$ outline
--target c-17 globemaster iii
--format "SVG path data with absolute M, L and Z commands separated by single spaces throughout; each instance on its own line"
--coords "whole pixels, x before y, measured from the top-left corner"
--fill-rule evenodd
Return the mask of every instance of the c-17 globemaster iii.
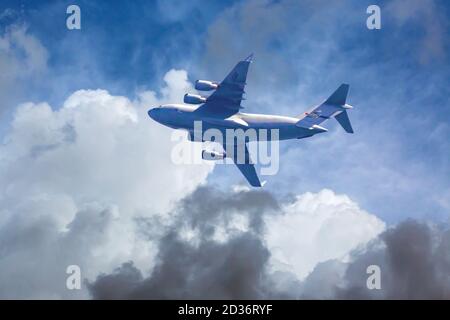
M 244 132 L 245 140 L 241 141 L 235 139 L 231 141 L 214 141 L 222 144 L 224 152 L 218 153 L 213 151 L 203 150 L 202 159 L 219 159 L 230 158 L 253 187 L 262 187 L 254 165 L 250 158 L 247 146 L 249 141 L 300 139 L 310 137 L 316 134 L 329 131 L 319 124 L 330 118 L 334 117 L 347 133 L 354 133 L 348 117 L 347 110 L 353 108 L 346 101 L 349 88 L 349 84 L 341 84 L 337 90 L 327 99 L 322 103 L 296 117 L 273 115 L 244 113 L 240 111 L 243 98 L 248 69 L 254 55 L 250 55 L 235 66 L 221 83 L 205 80 L 196 80 L 195 89 L 199 91 L 215 91 L 210 95 L 206 97 L 194 94 L 185 94 L 184 99 L 184 104 L 166 104 L 149 110 L 148 115 L 156 121 L 171 128 L 188 130 L 190 141 L 205 141 L 203 131 L 214 129 L 223 132 L 233 130 Z M 273 132 L 275 129 L 277 133 L 276 136 L 257 134 L 261 132 Z M 253 130 L 257 135 L 245 135 L 245 131 Z M 198 135 L 196 131 L 198 126 L 200 122 L 202 132 Z M 242 149 L 243 157 L 238 157 L 239 153 L 238 148 Z

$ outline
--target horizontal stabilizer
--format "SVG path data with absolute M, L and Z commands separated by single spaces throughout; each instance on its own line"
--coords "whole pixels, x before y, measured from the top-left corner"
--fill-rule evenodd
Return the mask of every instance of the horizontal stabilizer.
M 341 84 L 341 86 L 323 103 L 325 104 L 334 105 L 338 105 L 340 106 L 345 105 L 349 89 L 349 85 L 347 84 Z
M 352 105 L 346 104 L 346 101 L 349 90 L 349 84 L 341 84 L 339 88 L 327 99 L 321 104 L 306 112 L 299 116 L 299 120 L 295 126 L 310 129 L 312 134 L 328 131 L 326 129 L 320 126 L 321 123 L 335 116 L 336 119 L 346 132 L 353 133 L 353 131 L 347 112 L 348 109 L 353 109 Z
M 352 127 L 346 110 L 342 111 L 342 112 L 335 116 L 335 118 L 344 129 L 347 133 L 352 133 L 354 132 Z

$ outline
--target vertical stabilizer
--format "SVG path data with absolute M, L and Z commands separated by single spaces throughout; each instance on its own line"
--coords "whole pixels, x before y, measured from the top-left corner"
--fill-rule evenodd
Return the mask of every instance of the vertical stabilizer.
M 346 109 L 344 111 L 335 116 L 335 118 L 338 122 L 343 128 L 347 133 L 354 133 L 353 129 L 350 122 Z
M 324 103 L 324 104 L 335 105 L 341 106 L 346 104 L 346 101 L 349 89 L 349 85 L 347 84 L 341 84 L 341 85 Z

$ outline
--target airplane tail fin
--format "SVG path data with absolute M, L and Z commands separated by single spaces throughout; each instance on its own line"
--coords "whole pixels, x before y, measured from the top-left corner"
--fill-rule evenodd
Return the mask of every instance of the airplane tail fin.
M 354 108 L 346 103 L 349 88 L 349 84 L 341 84 L 337 90 L 327 99 L 321 104 L 306 112 L 299 116 L 299 120 L 296 124 L 296 126 L 310 129 L 316 129 L 316 133 L 328 131 L 325 128 L 318 126 L 324 121 L 332 117 L 334 117 L 347 133 L 354 133 L 347 112 L 348 109 Z
M 346 101 L 349 89 L 349 84 L 341 84 L 339 88 L 323 103 L 325 104 L 335 106 L 342 108 L 342 112 L 341 112 L 334 116 L 335 118 L 347 133 L 354 133 L 353 129 L 350 122 L 348 115 L 347 110 L 353 107 L 347 104 L 346 105 Z
M 343 128 L 347 133 L 354 133 L 353 129 L 350 122 L 348 115 L 346 110 L 342 111 L 342 112 L 335 116 L 335 118 L 338 122 Z
M 341 106 L 345 105 L 349 89 L 349 85 L 347 84 L 341 84 L 339 88 L 324 102 L 324 104 Z

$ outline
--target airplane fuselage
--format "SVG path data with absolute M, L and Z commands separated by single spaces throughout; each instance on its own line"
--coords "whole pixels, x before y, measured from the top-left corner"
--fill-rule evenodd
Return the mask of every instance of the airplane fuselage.
M 156 121 L 164 125 L 174 129 L 183 129 L 193 133 L 195 126 L 195 122 L 201 122 L 202 130 L 215 129 L 225 133 L 226 129 L 241 129 L 245 131 L 251 129 L 257 133 L 256 140 L 260 141 L 277 139 L 278 140 L 298 139 L 305 138 L 324 131 L 325 130 L 305 128 L 297 126 L 299 119 L 294 117 L 261 114 L 243 113 L 238 112 L 229 117 L 223 118 L 214 117 L 200 111 L 198 106 L 194 106 L 181 104 L 169 104 L 148 110 L 149 116 Z M 277 136 L 271 135 L 271 130 L 277 130 Z

